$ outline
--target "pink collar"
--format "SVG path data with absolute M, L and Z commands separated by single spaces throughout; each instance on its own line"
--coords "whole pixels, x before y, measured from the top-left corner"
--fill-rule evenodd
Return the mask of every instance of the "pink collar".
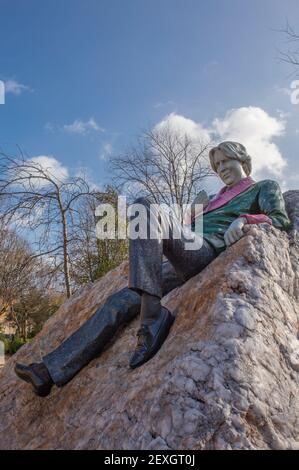
M 218 208 L 223 206 L 235 197 L 243 192 L 256 183 L 249 175 L 248 177 L 244 178 L 237 184 L 233 188 L 226 190 L 227 186 L 223 187 L 214 198 L 210 202 L 206 207 L 203 212 L 203 214 L 210 212 Z

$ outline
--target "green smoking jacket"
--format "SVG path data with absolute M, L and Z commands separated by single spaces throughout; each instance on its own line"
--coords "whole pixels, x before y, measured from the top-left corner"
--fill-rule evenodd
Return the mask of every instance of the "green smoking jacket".
M 236 196 L 223 206 L 198 216 L 191 224 L 191 230 L 197 232 L 200 228 L 199 217 L 203 217 L 203 237 L 214 247 L 218 254 L 226 249 L 226 245 L 224 239 L 224 234 L 234 220 L 243 214 L 265 214 L 270 218 L 274 227 L 283 230 L 288 230 L 291 224 L 285 208 L 284 199 L 279 185 L 276 181 L 270 180 L 264 180 L 256 183 L 240 194 Z

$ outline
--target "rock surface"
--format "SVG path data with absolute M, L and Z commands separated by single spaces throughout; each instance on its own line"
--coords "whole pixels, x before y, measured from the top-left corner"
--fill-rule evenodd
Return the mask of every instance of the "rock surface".
M 251 227 L 247 235 L 217 258 L 209 267 L 163 298 L 163 303 L 177 316 L 170 335 L 157 355 L 141 368 L 131 371 L 128 366 L 129 357 L 134 348 L 138 319 L 123 329 L 109 347 L 78 374 L 71 382 L 61 389 L 54 387 L 51 395 L 45 398 L 36 397 L 29 386 L 14 376 L 13 367 L 16 361 L 28 363 L 36 360 L 55 347 L 90 317 L 107 296 L 127 285 L 128 263 L 124 263 L 93 285 L 88 285 L 66 302 L 48 322 L 32 343 L 21 348 L 7 363 L 0 373 L 0 449 L 7 449 L 225 449 L 299 449 L 299 404 L 298 400 L 299 360 L 298 318 L 299 312 L 299 247 L 297 233 L 299 226 L 299 190 L 286 193 L 287 206 L 294 223 L 291 234 L 282 233 L 270 226 Z

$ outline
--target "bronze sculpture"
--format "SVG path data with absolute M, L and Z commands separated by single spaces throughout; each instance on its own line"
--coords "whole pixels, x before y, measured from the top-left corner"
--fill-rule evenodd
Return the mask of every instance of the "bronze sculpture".
M 202 213 L 194 214 L 183 227 L 177 219 L 172 220 L 169 236 L 165 238 L 165 227 L 168 221 L 168 215 L 164 212 L 157 214 L 152 208 L 152 201 L 148 198 L 137 198 L 134 203 L 140 204 L 145 208 L 147 233 L 147 238 L 129 238 L 129 282 L 127 287 L 109 296 L 104 305 L 88 320 L 56 349 L 42 358 L 42 362 L 28 365 L 16 364 L 15 371 L 20 378 L 30 383 L 38 396 L 45 396 L 49 394 L 54 383 L 58 386 L 62 386 L 68 382 L 89 362 L 100 353 L 121 325 L 132 320 L 140 311 L 141 317 L 141 325 L 137 333 L 138 338 L 136 348 L 130 360 L 130 368 L 138 367 L 153 357 L 166 339 L 174 319 L 172 313 L 161 305 L 161 298 L 171 290 L 177 287 L 202 270 L 225 249 L 240 239 L 244 234 L 243 228 L 246 224 L 269 223 L 282 230 L 288 230 L 290 222 L 285 209 L 284 200 L 278 183 L 272 180 L 256 182 L 250 177 L 251 169 L 251 158 L 242 144 L 228 141 L 220 144 L 212 149 L 209 154 L 211 166 L 225 185 L 218 194 L 208 200 Z M 149 238 L 150 221 L 154 219 L 155 231 L 162 231 L 162 237 Z M 186 251 L 185 242 L 198 242 L 200 248 Z M 196 232 L 196 222 L 201 217 L 203 222 L 203 234 Z M 175 229 L 179 229 L 181 234 L 180 238 L 174 238 Z M 163 262 L 163 255 L 168 259 Z

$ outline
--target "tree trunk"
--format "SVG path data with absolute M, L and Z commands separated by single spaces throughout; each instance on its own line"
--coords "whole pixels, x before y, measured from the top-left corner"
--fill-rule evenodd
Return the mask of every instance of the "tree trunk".
M 71 295 L 70 278 L 69 266 L 68 253 L 68 246 L 67 227 L 67 223 L 65 213 L 63 210 L 62 214 L 63 234 L 63 251 L 64 269 L 64 273 L 66 292 L 67 297 L 68 299 Z

